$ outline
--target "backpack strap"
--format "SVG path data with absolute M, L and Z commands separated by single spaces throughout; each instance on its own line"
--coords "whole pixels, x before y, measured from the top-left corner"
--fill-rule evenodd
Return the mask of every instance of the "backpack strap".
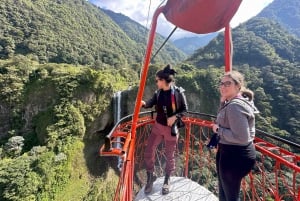
M 174 115 L 176 113 L 176 109 L 175 94 L 175 87 L 171 86 L 171 98 L 172 108 Z
M 220 109 L 223 109 L 224 108 L 235 101 L 238 101 L 239 100 L 245 103 L 250 106 L 253 110 L 253 111 L 255 114 L 259 113 L 258 109 L 252 104 L 248 101 L 242 98 L 237 97 L 228 102 L 223 105 Z

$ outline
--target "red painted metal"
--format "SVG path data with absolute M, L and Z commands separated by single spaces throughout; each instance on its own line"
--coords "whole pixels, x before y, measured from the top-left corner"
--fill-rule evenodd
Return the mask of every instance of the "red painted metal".
M 125 165 L 123 171 L 125 176 L 123 182 L 122 186 L 128 190 L 125 190 L 125 194 L 121 194 L 120 200 L 132 200 L 133 179 L 134 173 L 134 164 L 135 146 L 134 148 L 135 143 L 137 124 L 138 119 L 141 106 L 141 103 L 144 91 L 150 61 L 155 35 L 157 23 L 157 20 L 164 7 L 159 7 L 155 12 L 153 18 L 149 37 L 145 56 L 144 63 L 141 75 L 138 93 L 137 95 L 131 128 L 131 132 L 128 138 L 130 138 L 125 140 L 125 145 L 129 145 L 129 147 L 124 147 L 123 152 L 126 154 L 128 154 L 126 158 Z M 129 149 L 127 153 L 127 148 Z
M 202 34 L 219 31 L 227 25 L 237 11 L 242 1 L 243 0 L 191 0 L 187 1 L 179 0 L 168 0 L 166 4 L 165 8 L 163 12 L 167 20 L 178 27 L 191 32 Z
M 260 138 L 255 137 L 255 147 L 259 154 L 256 166 L 256 170 L 250 173 L 248 177 L 242 182 L 243 200 L 257 200 L 266 201 L 270 199 L 277 201 L 285 200 L 291 200 L 298 201 L 300 196 L 300 156 L 275 145 Z M 187 177 L 198 182 L 198 177 L 192 176 L 196 174 L 195 169 L 200 172 L 207 171 L 212 171 L 215 169 L 214 156 L 205 149 L 205 139 L 202 137 L 210 134 L 213 122 L 192 116 L 183 118 L 186 126 L 185 134 L 180 137 L 177 157 L 183 156 L 183 166 L 185 169 L 181 175 L 179 171 L 177 176 L 182 176 Z M 133 189 L 135 178 L 143 168 L 143 150 L 145 146 L 145 141 L 151 129 L 143 129 L 154 124 L 154 119 L 148 115 L 144 117 L 138 118 L 137 125 L 139 132 L 136 139 L 130 141 L 130 145 L 124 155 L 123 153 L 124 164 L 116 191 L 115 197 L 114 201 L 132 201 L 134 193 Z M 124 135 L 124 131 L 128 130 L 132 126 L 132 122 L 128 121 L 123 123 L 117 127 L 111 138 L 112 143 L 117 136 Z M 164 149 L 157 150 L 158 161 L 164 161 Z M 101 155 L 113 155 L 118 152 L 113 149 L 111 154 L 107 154 L 107 152 L 102 152 L 103 146 L 100 151 Z M 138 180 L 142 179 L 145 173 L 141 172 Z M 268 162 L 274 164 L 274 167 L 267 166 Z M 134 174 L 133 171 L 135 166 L 138 168 Z M 118 150 L 124 150 L 121 146 Z M 132 149 L 139 150 L 137 153 Z M 157 169 L 163 169 L 161 167 Z
M 230 72 L 232 69 L 232 40 L 231 29 L 229 24 L 227 24 L 225 28 L 224 39 L 225 58 L 225 72 Z
M 140 83 L 135 105 L 134 113 L 133 115 L 132 122 L 119 126 L 117 131 L 112 134 L 111 138 L 114 138 L 120 135 L 120 131 L 123 128 L 130 128 L 131 132 L 129 133 L 125 139 L 124 145 L 121 152 L 118 148 L 113 148 L 109 151 L 105 151 L 103 146 L 100 151 L 100 155 L 105 156 L 110 156 L 114 155 L 119 156 L 124 155 L 124 165 L 122 171 L 115 198 L 113 199 L 116 201 L 128 201 L 132 200 L 133 179 L 134 173 L 135 149 L 134 144 L 135 146 L 136 131 L 138 122 L 139 112 L 141 107 L 141 103 L 144 91 L 152 51 L 157 23 L 157 20 L 164 7 L 160 7 L 155 11 L 153 18 L 149 37 L 145 56 L 144 63 L 141 75 Z M 142 122 L 146 123 L 144 118 Z
M 191 133 L 190 129 L 190 125 L 187 125 L 186 128 L 186 133 L 185 140 L 186 138 L 185 145 L 185 161 L 189 161 L 190 145 L 190 137 Z M 184 176 L 187 177 L 188 177 L 188 175 L 189 163 L 185 162 L 185 171 Z
M 135 138 L 136 126 L 139 114 L 140 109 L 142 105 L 141 103 L 143 95 L 147 77 L 148 70 L 152 52 L 153 45 L 154 43 L 156 28 L 157 24 L 157 20 L 159 16 L 162 12 L 164 8 L 164 6 L 162 6 L 155 11 L 153 18 L 148 41 L 147 46 L 146 52 L 144 60 L 144 63 L 142 71 L 140 80 L 139 87 L 135 104 L 135 106 L 132 123 L 132 138 Z
M 154 123 L 154 119 L 148 116 L 144 117 L 139 117 L 139 113 L 148 71 L 155 34 L 158 16 L 163 12 L 169 21 L 173 22 L 178 27 L 198 33 L 204 33 L 213 32 L 225 27 L 224 43 L 225 53 L 225 72 L 231 71 L 232 67 L 232 55 L 231 32 L 229 24 L 230 20 L 239 7 L 241 0 L 225 0 L 221 2 L 218 0 L 197 0 L 191 1 L 169 0 L 165 7 L 158 8 L 154 14 L 146 51 L 135 107 L 132 121 L 125 122 L 116 127 L 110 136 L 111 149 L 102 147 L 99 153 L 103 156 L 121 156 L 123 160 L 123 165 L 115 194 L 114 201 L 129 201 L 133 200 L 135 179 L 142 170 L 143 157 L 142 155 L 149 132 L 146 128 Z M 253 172 L 249 174 L 249 178 L 244 180 L 242 187 L 244 197 L 243 201 L 250 200 L 260 200 L 265 201 L 271 198 L 276 201 L 280 201 L 286 197 L 295 200 L 300 200 L 300 187 L 299 180 L 300 168 L 298 164 L 300 163 L 300 156 L 274 145 L 259 138 L 255 138 L 255 144 L 257 151 L 261 153 L 261 159 L 257 163 L 258 172 Z M 186 123 L 185 136 L 183 140 L 180 136 L 178 151 L 178 155 L 185 156 L 183 161 L 185 169 L 183 174 L 177 176 L 184 176 L 197 181 L 200 178 L 194 178 L 198 171 L 206 170 L 213 171 L 214 167 L 212 153 L 205 150 L 205 146 L 204 135 L 210 135 L 213 122 L 211 121 L 193 117 L 186 117 L 182 119 Z M 113 146 L 117 137 L 121 138 L 121 148 L 114 148 Z M 163 161 L 164 152 L 157 150 L 158 157 L 158 161 Z M 275 164 L 273 170 L 265 166 L 265 163 L 270 161 Z M 283 195 L 279 188 L 279 183 L 287 189 Z M 210 6 L 215 6 L 216 10 L 207 9 Z M 288 171 L 289 175 L 285 176 L 284 171 Z M 198 6 L 190 6 L 194 3 L 198 3 Z M 288 181 L 290 178 L 292 174 L 292 182 Z M 216 16 L 222 16 L 219 20 Z M 138 181 L 144 177 L 141 175 Z M 138 128 L 141 133 L 137 134 Z M 205 6 L 201 7 L 205 1 Z M 204 12 L 199 12 L 201 8 Z M 274 174 L 274 178 L 269 176 Z
M 265 155 L 273 158 L 281 164 L 283 164 L 290 168 L 295 170 L 296 172 L 300 173 L 300 167 L 294 162 L 296 161 L 300 161 L 300 156 L 298 156 L 284 149 L 278 147 L 257 137 L 256 136 L 255 141 L 257 150 L 258 150 Z M 290 161 L 288 160 L 288 158 L 292 158 L 294 160 Z

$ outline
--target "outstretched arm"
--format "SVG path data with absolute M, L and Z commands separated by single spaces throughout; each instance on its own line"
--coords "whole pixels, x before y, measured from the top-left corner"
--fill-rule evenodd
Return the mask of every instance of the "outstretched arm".
M 151 108 L 155 105 L 157 104 L 157 93 L 156 91 L 150 100 L 149 98 L 149 100 L 145 102 L 146 101 L 142 101 L 142 107 L 147 108 Z

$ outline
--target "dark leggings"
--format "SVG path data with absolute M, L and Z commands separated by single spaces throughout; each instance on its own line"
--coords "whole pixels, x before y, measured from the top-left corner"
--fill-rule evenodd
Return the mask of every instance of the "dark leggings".
M 244 146 L 229 145 L 219 144 L 218 150 L 216 158 L 216 162 L 219 184 L 219 201 L 238 201 L 240 200 L 239 196 L 241 183 L 242 179 L 250 172 L 254 165 L 256 156 L 255 149 L 253 143 L 248 144 L 250 145 Z

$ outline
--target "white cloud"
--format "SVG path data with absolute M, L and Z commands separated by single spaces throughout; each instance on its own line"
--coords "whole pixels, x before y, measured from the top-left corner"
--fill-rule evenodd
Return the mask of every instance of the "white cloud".
M 111 10 L 115 12 L 121 13 L 127 16 L 145 26 L 146 26 L 148 20 L 148 28 L 151 22 L 152 16 L 156 8 L 160 5 L 163 0 L 106 0 L 91 0 L 89 1 L 102 8 Z M 238 11 L 232 20 L 231 25 L 234 27 L 256 15 L 266 6 L 274 0 L 243 0 L 241 5 Z M 157 31 L 162 35 L 167 36 L 175 26 L 168 22 L 167 21 L 162 14 L 159 19 L 157 27 Z M 190 36 L 195 34 L 178 29 L 172 37 L 173 39 Z M 150 2 L 151 2 L 150 15 L 149 19 L 147 18 L 148 12 Z

